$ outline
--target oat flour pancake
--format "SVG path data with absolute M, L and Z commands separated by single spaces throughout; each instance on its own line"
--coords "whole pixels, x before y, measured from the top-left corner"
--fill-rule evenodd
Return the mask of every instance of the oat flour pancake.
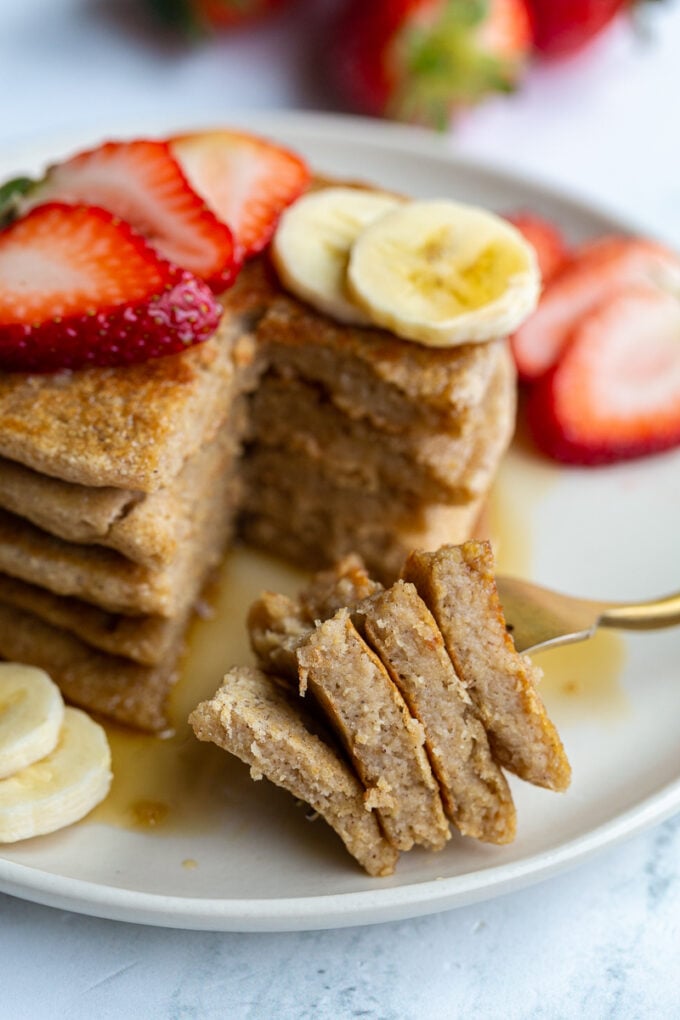
M 201 703 L 190 716 L 190 723 L 199 739 L 212 741 L 250 765 L 252 778 L 258 780 L 265 777 L 308 804 L 338 833 L 348 850 L 371 876 L 392 875 L 398 855 L 382 834 L 375 812 L 367 810 L 364 803 L 364 790 L 352 771 L 333 748 L 318 735 L 318 726 L 295 696 L 282 687 L 275 678 L 250 667 L 236 667 L 225 676 L 223 684 L 211 700 Z
M 254 356 L 248 326 L 263 298 L 262 267 L 247 267 L 225 299 L 225 312 L 216 336 L 181 354 L 156 359 L 137 365 L 38 375 L 0 374 L 0 455 L 57 478 L 89 486 L 109 486 L 151 493 L 174 479 L 188 457 L 213 438 L 229 413 L 232 397 L 243 385 Z
M 182 544 L 194 541 L 196 527 L 200 525 L 200 507 L 208 499 L 221 474 L 233 470 L 233 462 L 240 451 L 240 438 L 244 429 L 245 405 L 240 397 L 216 438 L 187 460 L 178 475 L 167 486 L 147 494 L 109 487 L 94 488 L 61 481 L 5 459 L 0 459 L 0 507 L 50 533 L 71 543 L 102 546 L 115 550 L 131 561 L 152 568 L 157 568 L 171 563 Z
M 542 675 L 527 656 L 518 654 L 507 631 L 495 584 L 493 558 L 489 542 L 468 541 L 460 547 L 444 546 L 433 553 L 413 552 L 404 566 L 404 578 L 412 582 L 436 619 L 457 672 L 477 707 L 499 762 L 525 780 L 555 790 L 564 790 L 570 783 L 570 769 L 561 740 L 548 716 L 535 686 Z

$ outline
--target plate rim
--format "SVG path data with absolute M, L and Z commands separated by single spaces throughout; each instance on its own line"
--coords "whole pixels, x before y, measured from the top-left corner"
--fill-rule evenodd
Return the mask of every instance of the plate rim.
M 29 901 L 101 918 L 166 927 L 215 931 L 264 932 L 324 929 L 384 922 L 440 912 L 507 893 L 544 880 L 666 819 L 680 808 L 680 775 L 625 811 L 557 846 L 513 861 L 453 876 L 350 892 L 308 896 L 235 899 L 171 896 L 128 889 L 56 874 L 3 858 L 0 845 L 0 891 Z M 222 120 L 236 127 L 246 123 L 257 133 L 306 135 L 316 142 L 321 134 L 339 142 L 358 142 L 378 150 L 408 151 L 465 171 L 480 173 L 495 186 L 515 186 L 577 211 L 621 231 L 650 233 L 646 227 L 600 201 L 491 160 L 458 153 L 448 138 L 420 128 L 331 113 L 251 110 L 227 112 Z M 51 135 L 35 139 L 22 134 L 4 146 L 0 164 L 33 148 L 42 150 L 53 144 Z M 131 135 L 146 129 L 147 117 L 125 119 L 125 124 L 105 132 Z M 212 116 L 188 125 L 182 115 L 172 128 L 157 128 L 155 132 L 204 127 L 218 119 Z M 54 139 L 81 136 L 90 126 L 85 122 L 71 128 L 62 125 Z
M 568 187 L 550 181 L 546 176 L 518 169 L 488 156 L 479 156 L 455 150 L 455 137 L 422 127 L 345 113 L 299 110 L 239 108 L 221 114 L 207 113 L 170 115 L 148 112 L 133 116 L 126 114 L 116 116 L 110 129 L 102 133 L 100 120 L 82 120 L 62 125 L 52 134 L 43 134 L 37 141 L 31 132 L 16 134 L 3 142 L 0 165 L 16 152 L 18 158 L 27 147 L 62 146 L 81 144 L 84 136 L 94 145 L 100 139 L 125 136 L 132 137 L 142 132 L 157 136 L 225 126 L 244 128 L 276 137 L 277 132 L 307 133 L 313 139 L 323 132 L 335 136 L 348 131 L 346 142 L 354 140 L 348 134 L 359 135 L 362 144 L 377 148 L 387 145 L 402 150 L 411 145 L 425 157 L 459 166 L 468 171 L 480 171 L 489 178 L 530 189 L 538 195 L 569 205 L 593 218 L 609 221 L 612 228 L 632 233 L 644 231 L 647 237 L 654 236 L 649 227 L 625 210 L 576 187 Z M 159 128 L 159 117 L 167 126 Z M 655 235 L 662 241 L 664 235 Z
M 141 892 L 53 874 L 0 858 L 0 892 L 47 906 L 111 920 L 179 929 L 236 932 L 274 932 L 334 929 L 358 925 L 369 925 L 438 913 L 513 892 L 556 875 L 672 816 L 680 806 L 680 777 L 625 812 L 559 846 L 522 859 L 459 875 L 379 889 L 303 897 L 231 899 L 180 897 Z M 389 898 L 388 905 L 377 902 Z

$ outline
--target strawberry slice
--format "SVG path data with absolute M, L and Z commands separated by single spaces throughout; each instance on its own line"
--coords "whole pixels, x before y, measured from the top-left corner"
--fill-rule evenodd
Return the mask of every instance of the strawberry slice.
M 532 212 L 522 211 L 505 216 L 507 220 L 515 226 L 535 249 L 542 278 L 544 285 L 560 269 L 565 265 L 569 257 L 569 250 L 562 234 L 556 225 L 550 221 Z
M 603 304 L 582 319 L 556 367 L 531 390 L 527 407 L 529 427 L 539 447 L 555 459 L 569 463 L 587 465 L 602 464 L 664 450 L 680 443 L 680 300 L 655 286 L 639 284 L 616 292 Z
M 661 245 L 644 239 L 610 236 L 588 243 L 576 251 L 568 264 L 548 282 L 537 309 L 512 337 L 512 347 L 520 378 L 525 381 L 537 380 L 556 363 L 570 335 L 581 319 L 612 293 L 630 285 L 651 282 L 671 291 L 680 292 L 680 259 Z
M 102 207 L 129 223 L 166 259 L 204 279 L 216 290 L 225 290 L 235 277 L 238 267 L 234 252 L 234 243 L 229 228 L 214 215 L 191 187 L 165 142 L 140 140 L 127 142 L 109 142 L 51 167 L 46 176 L 23 200 L 21 208 L 25 210 L 52 201 Z
M 210 337 L 219 322 L 221 307 L 207 285 L 191 274 L 161 259 L 151 247 L 125 223 L 101 208 L 51 203 L 39 207 L 0 233 L 0 371 L 46 372 L 94 365 L 105 366 L 129 364 L 181 351 Z
M 244 258 L 261 252 L 271 239 L 280 215 L 306 188 L 310 179 L 309 169 L 301 158 L 289 150 L 250 134 L 222 130 L 185 135 L 171 140 L 170 147 L 192 186 L 219 218 L 231 228 L 237 244 L 237 249 Z

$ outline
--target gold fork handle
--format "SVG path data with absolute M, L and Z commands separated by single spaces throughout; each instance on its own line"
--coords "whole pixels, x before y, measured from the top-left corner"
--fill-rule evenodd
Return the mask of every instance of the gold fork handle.
M 601 626 L 635 630 L 657 629 L 680 624 L 680 592 L 659 599 L 631 605 L 612 606 L 604 610 L 600 617 L 599 622 Z

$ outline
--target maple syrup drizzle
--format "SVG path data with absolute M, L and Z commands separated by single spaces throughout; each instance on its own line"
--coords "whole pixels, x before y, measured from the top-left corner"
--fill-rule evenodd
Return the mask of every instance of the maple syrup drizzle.
M 627 700 L 620 681 L 625 661 L 625 643 L 620 635 L 610 631 L 601 631 L 588 641 L 533 654 L 532 659 L 545 673 L 539 691 L 558 726 L 585 719 L 618 718 L 627 711 Z M 501 466 L 482 527 L 493 544 L 497 573 L 530 578 L 532 574 L 531 520 L 532 509 L 554 485 L 561 469 L 556 465 L 538 460 L 530 442 L 520 429 Z
M 304 575 L 266 555 L 236 547 L 227 557 L 216 583 L 209 614 L 193 621 L 180 679 L 171 694 L 168 712 L 172 729 L 162 737 L 142 734 L 112 723 L 105 722 L 112 753 L 113 784 L 108 798 L 87 817 L 89 821 L 157 833 L 197 832 L 209 829 L 218 812 L 228 809 L 229 795 L 222 782 L 224 752 L 215 746 L 197 741 L 187 722 L 188 715 L 197 704 L 214 693 L 229 666 L 254 661 L 249 647 L 245 619 L 249 604 L 267 587 L 292 594 L 303 585 Z
M 532 661 L 545 672 L 540 688 L 540 694 L 559 726 L 584 719 L 597 720 L 621 718 L 628 710 L 628 701 L 620 680 L 625 660 L 625 643 L 619 634 L 602 630 L 588 641 L 533 654 Z

